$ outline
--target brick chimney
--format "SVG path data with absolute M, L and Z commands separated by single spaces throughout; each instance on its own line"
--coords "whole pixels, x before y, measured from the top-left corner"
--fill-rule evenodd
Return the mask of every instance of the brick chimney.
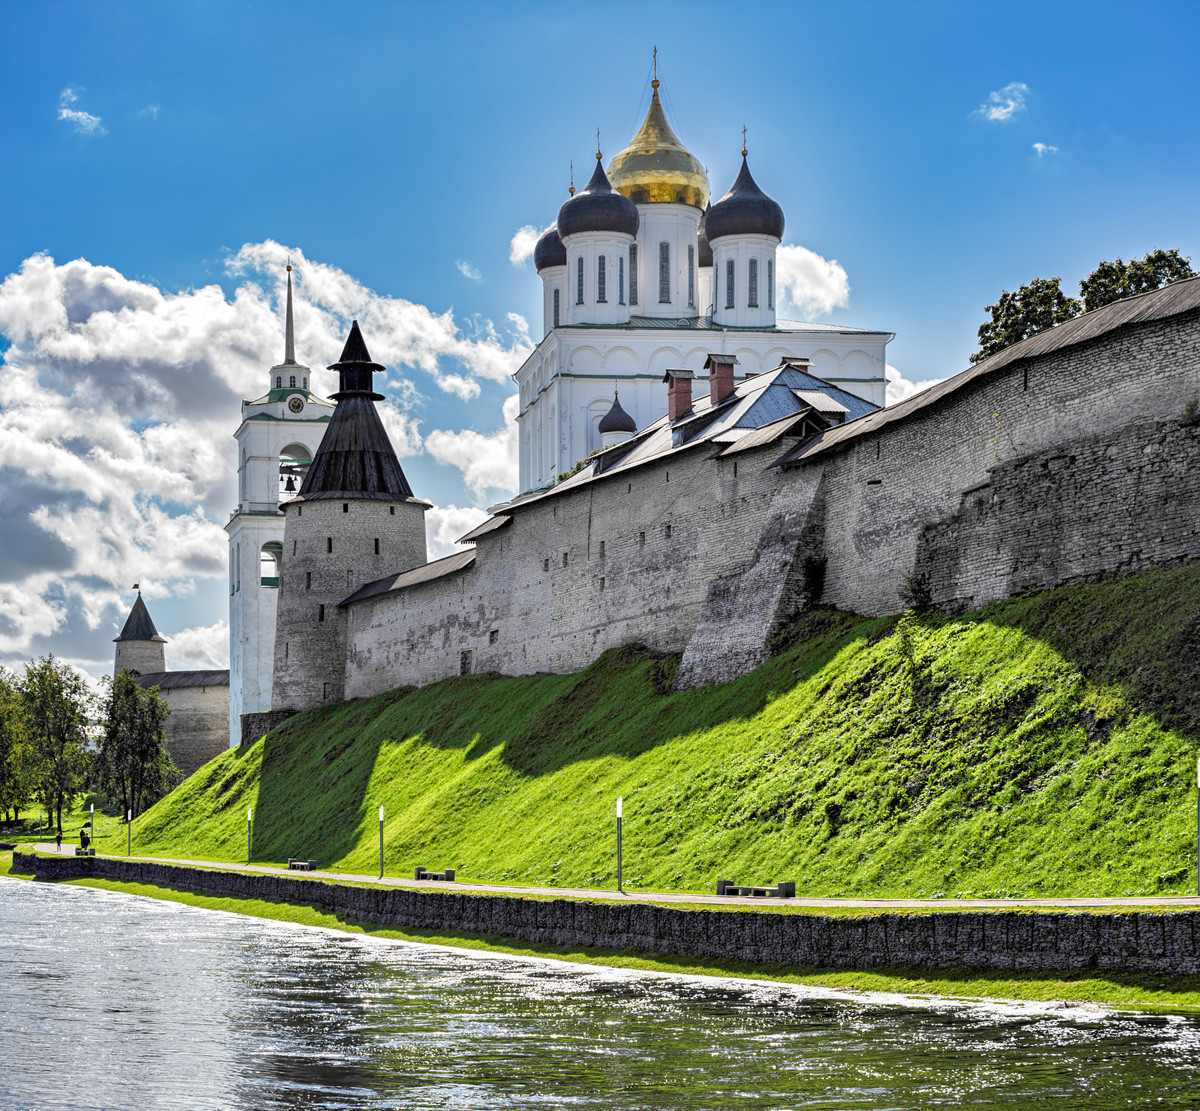
M 668 384 L 668 411 L 669 421 L 673 423 L 692 410 L 692 381 L 695 376 L 693 372 L 682 369 L 668 369 L 665 373 L 663 381 Z
M 709 353 L 704 364 L 710 375 L 710 403 L 715 406 L 724 400 L 734 392 L 734 364 L 739 363 L 736 355 Z

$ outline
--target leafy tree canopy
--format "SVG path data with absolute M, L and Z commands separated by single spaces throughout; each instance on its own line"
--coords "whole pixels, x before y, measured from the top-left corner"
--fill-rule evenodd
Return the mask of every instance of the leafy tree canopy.
M 114 801 L 119 801 L 123 812 L 132 812 L 134 817 L 178 782 L 179 774 L 168 753 L 164 725 L 171 711 L 156 689 L 143 689 L 129 670 L 123 670 L 109 683 L 103 706 L 103 731 L 94 767 L 94 778 L 97 786 Z
M 969 360 L 976 363 L 1020 340 L 1073 318 L 1085 311 L 1092 311 L 1117 300 L 1154 290 L 1178 280 L 1195 276 L 1188 258 L 1180 255 L 1178 249 L 1156 249 L 1140 259 L 1103 261 L 1080 284 L 1081 300 L 1069 297 L 1062 291 L 1059 278 L 1035 279 L 1015 292 L 1003 291 L 998 301 L 984 310 L 991 315 L 978 329 L 980 348 Z

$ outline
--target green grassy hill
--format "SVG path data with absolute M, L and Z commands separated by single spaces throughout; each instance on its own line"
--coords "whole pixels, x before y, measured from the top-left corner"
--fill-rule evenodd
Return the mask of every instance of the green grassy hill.
M 625 878 L 629 887 L 709 891 L 721 877 L 750 882 L 792 879 L 808 894 L 905 896 L 961 893 L 1027 895 L 1186 893 L 1195 889 L 1196 748 L 1200 737 L 1200 565 L 1054 591 L 969 614 L 865 620 L 835 613 L 813 614 L 792 631 L 779 656 L 743 680 L 698 692 L 668 693 L 674 664 L 633 648 L 608 653 L 578 676 L 470 677 L 300 715 L 258 743 L 218 757 L 134 823 L 134 853 L 245 860 L 247 806 L 254 807 L 253 859 L 274 862 L 305 855 L 337 869 L 371 872 L 378 866 L 377 806 L 385 805 L 386 866 L 392 875 L 453 865 L 466 880 L 609 886 L 614 882 L 614 799 L 625 797 Z

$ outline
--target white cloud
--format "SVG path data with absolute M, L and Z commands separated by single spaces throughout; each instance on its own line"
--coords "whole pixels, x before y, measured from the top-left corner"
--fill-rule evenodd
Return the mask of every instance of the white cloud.
M 425 441 L 426 449 L 437 461 L 455 466 L 462 472 L 464 480 L 480 501 L 488 500 L 488 491 L 496 491 L 503 496 L 516 493 L 518 478 L 516 415 L 518 411 L 518 395 L 514 394 L 505 400 L 503 407 L 505 423 L 503 428 L 487 436 L 472 430 L 455 431 L 437 430 L 430 432 Z
M 482 282 L 482 275 L 478 268 L 464 260 L 458 260 L 455 264 L 456 269 L 465 277 L 473 281 L 478 282 Z
M 482 508 L 450 506 L 436 507 L 426 512 L 426 524 L 429 559 L 434 560 L 464 549 L 456 543 L 463 536 L 488 517 Z
M 514 266 L 520 266 L 533 256 L 537 241 L 541 234 L 535 226 L 525 225 L 518 229 L 511 239 L 509 259 Z
M 1047 154 L 1053 154 L 1057 153 L 1059 149 L 1057 146 L 1046 144 L 1039 142 L 1034 142 L 1033 147 L 1039 158 L 1043 157 Z
M 989 93 L 985 101 L 974 114 L 983 116 L 986 120 L 996 122 L 1007 122 L 1026 108 L 1026 97 L 1030 89 L 1023 82 L 1012 82 L 1000 89 Z
M 238 284 L 229 297 L 216 284 L 172 293 L 81 258 L 60 264 L 46 255 L 33 255 L 0 283 L 0 337 L 9 344 L 0 361 L 0 661 L 15 662 L 44 651 L 101 659 L 128 611 L 128 586 L 140 579 L 147 599 L 195 595 L 199 583 L 226 575 L 227 539 L 222 527 L 236 499 L 232 430 L 241 398 L 259 397 L 268 387 L 268 369 L 282 357 L 281 308 L 288 248 L 271 241 L 245 245 L 226 264 Z M 506 381 L 532 347 L 524 319 L 458 321 L 424 306 L 380 295 L 334 266 L 310 261 L 291 247 L 296 283 L 297 355 L 313 368 L 313 390 L 328 392 L 335 379 L 321 368 L 337 359 L 352 317 L 358 319 L 374 358 L 391 368 L 379 414 L 400 457 L 423 451 L 421 425 L 413 411 L 425 381 L 464 398 L 479 394 L 481 380 Z M 483 440 L 483 456 L 470 470 L 476 492 L 510 482 L 493 457 L 506 436 L 512 437 L 512 482 L 515 486 L 515 435 L 507 430 Z M 453 432 L 442 432 L 445 449 L 453 453 Z
M 849 297 L 848 277 L 843 267 L 835 260 L 827 260 L 814 252 L 798 245 L 781 245 L 776 252 L 777 286 L 782 310 L 788 303 L 802 315 L 824 315 L 834 308 L 846 305 Z
M 139 118 L 149 118 L 155 120 L 159 119 L 159 106 L 151 104 L 140 110 L 137 114 Z
M 885 390 L 885 404 L 889 406 L 897 403 L 925 390 L 943 380 L 939 378 L 918 381 L 914 382 L 907 380 L 897 368 L 889 364 L 885 368 L 886 385 Z
M 224 669 L 229 666 L 229 629 L 226 621 L 220 620 L 211 625 L 192 627 L 172 634 L 166 647 L 167 667 L 171 670 L 195 670 Z
M 78 101 L 78 95 L 77 90 L 67 87 L 60 94 L 58 113 L 58 119 L 72 123 L 77 132 L 98 136 L 106 135 L 107 131 L 102 125 L 100 117 L 70 107 Z

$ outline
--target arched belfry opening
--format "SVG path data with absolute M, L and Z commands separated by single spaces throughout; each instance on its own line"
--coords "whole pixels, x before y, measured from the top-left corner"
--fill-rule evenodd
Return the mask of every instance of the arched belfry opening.
M 285 501 L 297 495 L 312 463 L 312 455 L 308 448 L 299 443 L 292 443 L 283 448 L 280 454 L 279 471 L 279 501 Z
M 281 542 L 271 541 L 264 544 L 260 551 L 260 586 L 278 589 L 280 578 L 283 546 Z

